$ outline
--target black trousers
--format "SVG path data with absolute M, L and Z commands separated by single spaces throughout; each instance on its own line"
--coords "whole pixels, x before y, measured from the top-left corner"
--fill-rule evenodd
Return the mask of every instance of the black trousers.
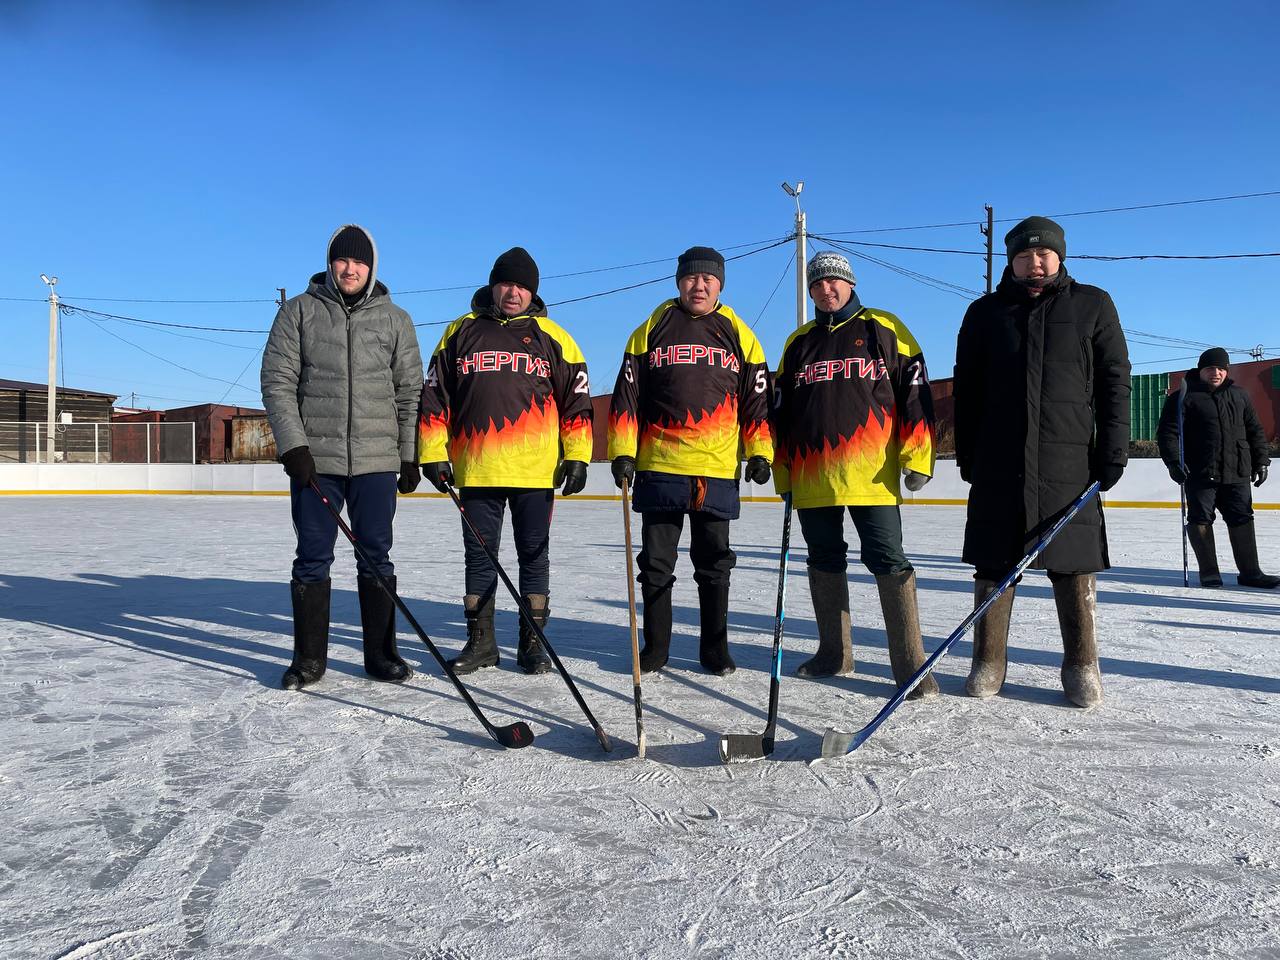
M 801 527 L 808 549 L 808 566 L 823 572 L 842 573 L 847 569 L 848 546 L 843 533 L 844 511 L 848 510 L 859 537 L 861 561 L 873 575 L 894 574 L 914 570 L 903 550 L 900 508 L 895 505 L 877 505 L 873 506 L 827 507 L 797 509 Z
M 674 572 L 678 545 L 682 532 L 686 513 L 677 511 L 647 511 L 642 514 L 642 547 L 638 559 L 640 572 L 637 579 L 642 585 L 657 589 L 667 588 L 675 582 Z M 736 555 L 729 545 L 729 520 L 716 517 L 704 511 L 692 511 L 687 513 L 691 529 L 690 556 L 694 569 L 694 579 L 700 585 L 727 585 L 730 580 L 730 572 L 736 563 Z
M 317 484 L 337 510 L 342 510 L 345 501 L 351 528 L 357 540 L 378 571 L 388 577 L 395 573 L 389 554 L 392 544 L 392 523 L 396 509 L 397 477 L 396 473 L 375 473 L 351 477 L 318 474 Z M 293 480 L 290 485 L 291 515 L 297 538 L 297 548 L 292 570 L 292 578 L 301 582 L 319 582 L 329 578 L 338 528 L 336 521 L 315 492 Z M 357 554 L 357 568 L 360 576 L 373 577 L 374 573 Z
M 1196 484 L 1189 481 L 1186 485 L 1187 511 L 1187 521 L 1193 524 L 1213 524 L 1215 516 L 1215 508 L 1220 511 L 1228 528 L 1244 525 L 1253 520 L 1253 513 L 1250 487 L 1247 482 L 1224 484 Z
M 500 488 L 471 487 L 461 489 L 460 498 L 468 516 L 495 555 L 499 552 L 504 514 L 507 506 L 511 508 L 512 527 L 519 565 L 519 588 L 522 595 L 549 595 L 550 572 L 549 549 L 549 533 L 554 503 L 554 489 Z M 464 521 L 463 532 L 465 555 L 465 593 L 486 599 L 496 591 L 498 576 L 484 550 Z

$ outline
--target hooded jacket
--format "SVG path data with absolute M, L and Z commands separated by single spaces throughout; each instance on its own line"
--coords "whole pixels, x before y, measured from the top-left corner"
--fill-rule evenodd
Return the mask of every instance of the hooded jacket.
M 1130 367 L 1126 344 L 1114 304 L 1105 290 L 1073 281 L 1063 265 L 1056 279 L 1034 299 L 1007 268 L 995 292 L 973 302 L 966 312 L 958 338 L 954 381 L 956 454 L 962 474 L 971 481 L 963 559 L 985 572 L 1008 571 L 1024 556 L 1068 505 L 1085 490 L 1101 464 L 1127 464 L 1130 415 Z M 1097 499 L 1078 513 L 1034 563 L 1035 567 L 1065 573 L 1092 573 L 1109 567 L 1101 502 Z
M 320 474 L 347 476 L 399 471 L 401 463 L 415 461 L 415 428 L 419 393 L 422 385 L 422 363 L 411 316 L 392 302 L 386 286 L 377 279 L 377 249 L 366 229 L 374 254 L 363 296 L 348 308 L 329 269 L 313 276 L 306 292 L 285 302 L 277 313 L 265 346 L 261 372 L 262 395 L 279 453 L 308 445 Z
M 773 446 L 769 422 L 769 375 L 763 351 L 752 330 L 728 307 L 720 303 L 710 315 L 691 318 L 674 299 L 660 304 L 629 338 L 612 397 L 608 434 L 608 457 L 635 456 L 638 470 L 730 480 L 737 475 L 740 459 L 759 455 L 772 462 Z
M 1266 436 L 1247 393 L 1229 377 L 1216 389 L 1200 379 L 1197 370 L 1188 370 L 1184 376 L 1185 398 L 1179 389 L 1166 398 L 1157 431 L 1157 439 L 1162 459 L 1170 467 L 1178 465 L 1178 402 L 1183 403 L 1183 456 L 1188 482 L 1194 485 L 1248 483 L 1257 467 L 1269 464 Z
M 780 495 L 791 492 L 796 509 L 837 506 L 894 505 L 902 501 L 899 484 L 903 468 L 931 477 L 934 467 L 932 395 L 921 349 L 901 320 L 891 313 L 865 307 L 829 326 L 812 320 L 790 335 L 775 374 L 775 416 L 777 457 L 774 467 L 775 486 Z
M 508 319 L 494 307 L 490 287 L 482 287 L 474 294 L 470 312 L 448 325 L 429 363 L 427 381 L 422 387 L 419 417 L 419 457 L 422 463 L 450 461 L 458 487 L 553 488 L 561 459 L 589 462 L 592 450 L 592 410 L 585 358 L 570 334 L 546 316 L 544 301 L 535 296 L 525 314 Z

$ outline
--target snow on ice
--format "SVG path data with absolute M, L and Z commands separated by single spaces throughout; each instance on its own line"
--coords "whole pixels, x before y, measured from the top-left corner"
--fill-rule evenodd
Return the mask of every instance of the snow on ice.
M 696 596 L 686 558 L 680 562 L 672 667 L 644 683 L 648 759 L 635 758 L 621 514 L 617 502 L 561 501 L 553 528 L 552 640 L 616 745 L 604 755 L 560 678 L 516 673 L 513 604 L 499 593 L 502 666 L 466 679 L 495 721 L 529 720 L 538 739 L 530 749 L 506 752 L 489 740 L 404 622 L 400 647 L 418 673 L 404 688 L 373 683 L 362 675 L 353 563 L 342 541 L 335 573 L 331 661 L 325 681 L 303 694 L 277 689 L 291 649 L 288 574 L 293 540 L 285 498 L 11 497 L 0 500 L 5 546 L 0 572 L 0 656 L 2 660 L 0 928 L 4 957 L 422 958 L 701 957 L 1277 957 L 1280 922 L 1280 596 L 1263 590 L 1182 588 L 1176 512 L 1116 509 L 1107 514 L 1114 566 L 1098 584 L 1105 704 L 1089 712 L 1067 706 L 1059 686 L 1060 643 L 1050 588 L 1042 572 L 1027 575 L 1015 602 L 1008 682 L 1001 697 L 979 703 L 962 695 L 971 646 L 964 640 L 940 664 L 941 699 L 907 704 L 855 755 L 810 767 L 826 726 L 864 724 L 892 692 L 875 586 L 862 567 L 852 569 L 857 676 L 813 683 L 788 676 L 816 644 L 801 541 L 793 544 L 779 743 L 771 760 L 725 767 L 716 756 L 720 733 L 759 731 L 766 701 L 781 507 L 750 503 L 733 529 L 738 554 L 730 627 L 739 672 L 719 681 L 697 669 Z M 460 526 L 448 500 L 401 501 L 394 554 L 402 595 L 443 650 L 462 646 Z M 962 508 L 905 507 L 905 544 L 917 568 L 926 648 L 932 650 L 972 606 L 971 570 L 959 563 Z M 1264 568 L 1280 571 L 1280 513 L 1257 517 Z

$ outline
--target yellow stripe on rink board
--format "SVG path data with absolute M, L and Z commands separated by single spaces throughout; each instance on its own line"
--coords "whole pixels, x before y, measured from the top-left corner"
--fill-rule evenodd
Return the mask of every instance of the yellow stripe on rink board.
M 27 490 L 0 490 L 0 496 L 259 496 L 280 497 L 289 496 L 289 490 L 244 491 L 240 490 L 204 490 L 84 489 L 48 490 L 31 489 Z M 1103 501 L 1107 508 L 1178 509 L 1180 505 L 1177 501 Z M 965 506 L 968 502 L 963 499 L 935 499 L 918 498 L 904 501 L 902 506 Z M 620 494 L 597 494 L 581 493 L 566 497 L 557 493 L 556 500 L 585 501 L 620 501 Z M 448 499 L 447 494 L 431 492 L 399 495 L 398 499 Z M 782 498 L 776 496 L 743 496 L 740 500 L 745 503 L 780 503 Z M 1263 503 L 1253 502 L 1253 510 L 1280 510 L 1280 503 Z

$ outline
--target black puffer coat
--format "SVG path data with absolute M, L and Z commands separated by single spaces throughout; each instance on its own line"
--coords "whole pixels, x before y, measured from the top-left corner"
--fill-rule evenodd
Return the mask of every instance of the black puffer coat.
M 1200 379 L 1197 370 L 1188 370 L 1185 375 L 1186 394 L 1183 403 L 1183 454 L 1189 483 L 1249 483 L 1255 469 L 1270 463 L 1265 434 L 1247 393 L 1228 377 L 1216 390 Z M 1178 464 L 1178 432 L 1177 412 L 1180 390 L 1166 398 L 1158 427 L 1157 438 L 1162 459 L 1170 467 Z
M 971 483 L 963 559 L 985 573 L 1008 572 L 1107 463 L 1122 467 L 1128 462 L 1130 366 L 1124 337 L 1112 299 L 1104 290 L 1072 281 L 1064 268 L 1038 298 L 1032 298 L 1007 269 L 996 291 L 970 304 L 959 333 L 954 380 L 957 460 L 963 476 Z M 1036 567 L 1067 573 L 1095 572 L 1109 567 L 1101 503 L 1097 499 L 1076 516 L 1035 563 Z

